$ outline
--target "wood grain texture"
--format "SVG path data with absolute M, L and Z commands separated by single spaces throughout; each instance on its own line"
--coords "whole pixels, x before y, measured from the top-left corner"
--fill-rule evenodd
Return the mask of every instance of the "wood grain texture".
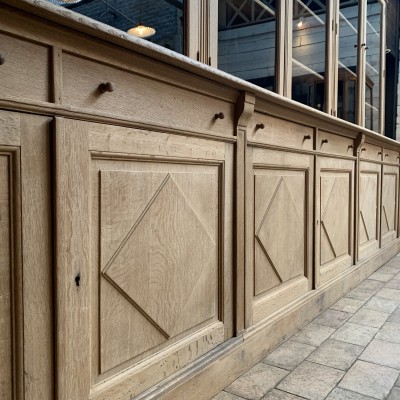
M 360 260 L 373 253 L 379 248 L 380 236 L 380 222 L 381 176 L 381 164 L 362 162 L 360 164 L 359 205 L 359 217 L 358 225 L 359 233 L 358 237 L 359 255 Z
M 56 389 L 57 399 L 88 399 L 90 390 L 90 311 L 89 302 L 90 288 L 89 201 L 90 185 L 89 174 L 90 162 L 88 142 L 88 134 L 84 125 L 77 121 L 58 118 L 56 122 L 55 143 L 55 168 L 56 180 L 55 184 L 56 234 L 56 303 L 57 310 L 56 325 L 57 385 Z M 79 274 L 79 287 L 76 280 Z
M 248 268 L 255 278 L 251 279 L 252 287 L 248 285 L 252 295 L 253 323 L 257 322 L 305 294 L 311 287 L 312 274 L 311 269 L 311 216 L 308 211 L 312 205 L 312 191 L 313 160 L 312 156 L 260 149 L 255 148 L 250 151 L 253 171 L 251 180 L 247 187 L 247 191 L 255 196 L 248 196 L 247 208 L 248 235 L 246 243 Z
M 0 398 L 5 399 L 14 399 L 13 372 L 14 368 L 13 345 L 13 314 L 12 309 L 13 297 L 12 286 L 13 288 L 12 249 L 12 233 L 10 229 L 12 217 L 12 211 L 10 201 L 11 190 L 9 185 L 10 181 L 10 163 L 9 156 L 5 155 L 0 155 L 0 179 L 2 183 L 0 187 L 0 239 L 1 243 L 0 250 L 0 350 Z
M 354 217 L 354 173 L 355 163 L 350 160 L 345 160 L 321 157 L 317 157 L 316 216 L 316 244 L 315 249 L 316 261 L 320 267 L 316 270 L 316 284 L 317 286 L 339 274 L 346 268 L 352 265 L 353 261 L 354 239 L 353 235 L 354 229 L 353 225 Z
M 383 247 L 392 241 L 397 237 L 398 221 L 398 192 L 399 168 L 393 166 L 383 165 L 382 180 L 382 193 L 381 226 L 381 246 Z
M 196 95 L 178 87 L 173 87 L 165 83 L 156 81 L 115 68 L 64 53 L 63 58 L 63 102 L 67 105 L 71 105 L 111 113 L 115 116 L 133 116 L 137 121 L 154 122 L 158 121 L 164 125 L 184 129 L 191 129 L 194 125 L 197 129 L 230 135 L 233 135 L 233 105 L 201 94 Z M 115 86 L 115 91 L 111 93 L 100 93 L 97 86 L 102 82 L 112 82 Z M 224 120 L 214 118 L 215 113 L 223 112 L 225 116 Z
M 54 374 L 53 321 L 54 315 L 53 302 L 53 271 L 51 215 L 52 215 L 51 197 L 50 156 L 50 134 L 52 118 L 25 114 L 21 114 L 21 169 L 22 235 L 23 274 L 24 334 L 24 387 L 26 400 L 49 400 L 54 398 Z
M 0 66 L 0 74 L 1 96 L 8 96 L 20 99 L 25 98 L 40 101 L 49 101 L 50 83 L 50 52 L 48 47 L 28 41 L 16 38 L 0 32 L 0 53 L 3 54 L 6 60 L 4 64 Z

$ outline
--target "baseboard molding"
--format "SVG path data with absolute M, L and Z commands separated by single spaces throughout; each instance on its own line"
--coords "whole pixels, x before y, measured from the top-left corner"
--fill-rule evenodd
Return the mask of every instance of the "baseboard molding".
M 312 320 L 320 313 L 328 308 L 393 257 L 400 251 L 400 239 L 397 239 L 366 259 L 365 259 L 317 289 L 312 291 L 248 329 L 240 337 L 232 338 L 187 367 L 138 396 L 133 400 L 208 400 L 223 389 L 234 380 L 264 358 L 281 343 Z

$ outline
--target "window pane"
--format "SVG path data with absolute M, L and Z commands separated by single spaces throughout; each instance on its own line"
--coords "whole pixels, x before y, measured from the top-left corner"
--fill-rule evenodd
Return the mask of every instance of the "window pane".
M 326 27 L 326 0 L 305 1 L 297 0 L 293 0 L 293 46 L 292 50 L 293 54 L 292 59 L 292 99 L 320 110 L 324 110 L 325 78 L 325 61 Z
M 339 37 L 338 76 L 338 117 L 351 122 L 355 123 L 356 101 L 357 64 L 357 51 L 358 29 L 358 0 L 340 0 L 339 19 Z
M 155 34 L 146 38 L 147 40 L 180 53 L 183 53 L 184 46 L 183 42 L 184 34 L 184 0 L 82 0 L 78 1 L 70 0 L 69 4 L 59 0 L 48 0 L 53 3 L 64 6 L 69 9 L 126 32 L 141 23 L 145 26 L 150 27 L 155 29 Z
M 231 74 L 269 90 L 275 90 L 275 58 L 276 36 L 276 0 L 219 0 L 219 9 L 218 22 L 219 26 L 218 43 L 218 68 Z
M 365 126 L 368 128 L 377 132 L 379 131 L 380 87 L 380 55 L 381 49 L 380 26 L 382 7 L 381 3 L 377 0 L 369 0 L 367 6 L 366 37 L 366 78 L 365 113 Z

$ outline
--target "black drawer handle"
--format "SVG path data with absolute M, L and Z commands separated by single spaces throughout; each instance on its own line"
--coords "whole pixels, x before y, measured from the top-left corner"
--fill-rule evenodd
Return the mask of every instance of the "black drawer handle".
M 303 139 L 306 140 L 310 140 L 311 139 L 311 135 L 305 135 Z
M 111 82 L 104 82 L 99 85 L 99 89 L 101 93 L 112 92 L 115 90 L 115 87 L 113 83 Z
M 4 55 L 2 54 L 0 54 L 0 65 L 3 65 L 4 64 L 6 60 Z
M 321 143 L 324 144 L 324 143 L 328 143 L 328 139 L 323 139 Z
M 225 116 L 223 112 L 219 112 L 221 113 L 216 113 L 214 116 L 214 118 L 215 120 L 220 119 L 221 119 L 221 120 L 225 118 Z
M 256 129 L 264 129 L 265 127 L 264 123 L 260 123 L 256 124 Z
M 361 151 L 361 152 L 366 151 L 366 148 L 362 148 Z

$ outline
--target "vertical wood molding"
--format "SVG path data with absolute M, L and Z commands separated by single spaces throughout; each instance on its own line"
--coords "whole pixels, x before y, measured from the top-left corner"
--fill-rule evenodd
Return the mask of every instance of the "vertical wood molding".
M 325 94 L 325 112 L 332 115 L 336 116 L 337 112 L 338 63 L 338 22 L 339 2 L 335 1 L 331 1 L 328 3 L 326 20 L 327 21 L 326 40 L 326 63 L 325 67 L 326 71 Z
M 285 80 L 286 58 L 285 54 L 286 50 L 286 23 L 285 1 L 277 2 L 276 35 L 276 44 L 277 42 L 276 51 L 276 93 L 284 96 L 285 88 L 284 90 Z
M 52 69 L 52 83 L 51 87 L 52 91 L 51 96 L 52 101 L 57 104 L 62 104 L 62 90 L 63 86 L 62 75 L 62 49 L 58 47 L 52 47 L 52 61 L 51 65 Z
M 357 50 L 357 85 L 356 108 L 356 124 L 363 127 L 365 126 L 365 87 L 366 73 L 365 64 L 366 30 L 366 16 L 367 0 L 360 0 L 359 7 L 358 31 L 359 33 L 358 37 Z
M 236 164 L 235 162 L 236 182 L 235 192 L 236 203 L 235 216 L 236 214 L 235 233 L 235 262 L 234 266 L 235 270 L 234 279 L 235 307 L 235 331 L 236 335 L 242 332 L 245 328 L 251 324 L 251 309 L 246 308 L 247 300 L 253 294 L 246 292 L 246 276 L 251 270 L 250 266 L 246 264 L 246 255 L 245 251 L 246 235 L 246 218 L 245 214 L 246 208 L 246 163 L 247 141 L 247 128 L 254 111 L 255 97 L 252 93 L 242 92 L 237 101 L 235 111 L 237 144 L 236 142 Z
M 53 324 L 54 315 L 53 282 L 53 266 L 51 220 L 52 216 L 50 172 L 51 168 L 50 153 L 50 125 L 53 118 L 26 114 L 21 114 L 21 191 L 23 224 L 22 229 L 23 282 L 24 322 L 24 366 L 25 380 L 24 387 L 26 400 L 52 400 L 54 396 L 54 347 Z
M 293 97 L 292 96 L 292 51 L 293 21 L 293 4 L 292 0 L 286 0 L 285 9 L 285 29 L 287 30 L 287 34 L 285 42 L 284 61 L 285 67 L 283 95 L 289 98 Z
M 355 165 L 355 177 L 354 208 L 354 222 L 355 226 L 354 231 L 354 255 L 353 264 L 356 264 L 359 259 L 359 214 L 360 206 L 359 202 L 360 194 L 359 192 L 360 188 L 360 159 L 361 149 L 365 141 L 365 134 L 360 133 L 357 138 L 355 144 L 355 154 L 357 158 Z
M 199 21 L 200 23 L 199 15 L 200 11 L 199 4 L 199 0 L 187 0 L 185 4 L 185 19 L 186 23 L 185 32 L 185 55 L 195 60 L 199 60 L 199 55 L 200 47 L 199 49 L 200 37 L 200 28 Z
M 218 67 L 218 1 L 212 0 L 208 0 L 207 10 L 208 16 L 207 18 L 208 22 L 208 48 L 209 46 L 208 57 L 209 65 L 216 68 Z
M 58 400 L 85 399 L 89 398 L 90 388 L 90 356 L 91 352 L 90 339 L 90 307 L 89 303 L 90 287 L 89 240 L 90 236 L 89 221 L 90 217 L 89 208 L 90 181 L 89 170 L 90 158 L 89 153 L 88 136 L 85 123 L 56 117 L 55 148 L 55 193 L 56 273 L 55 281 L 56 285 L 56 330 L 57 334 L 56 355 L 56 376 L 57 386 L 56 395 Z M 79 274 L 79 287 L 76 280 Z
M 379 106 L 379 133 L 383 135 L 385 128 L 385 97 L 386 93 L 385 89 L 386 81 L 386 32 L 387 6 L 386 2 L 382 2 L 381 25 L 381 29 L 380 33 L 381 37 L 380 47 L 380 69 Z

